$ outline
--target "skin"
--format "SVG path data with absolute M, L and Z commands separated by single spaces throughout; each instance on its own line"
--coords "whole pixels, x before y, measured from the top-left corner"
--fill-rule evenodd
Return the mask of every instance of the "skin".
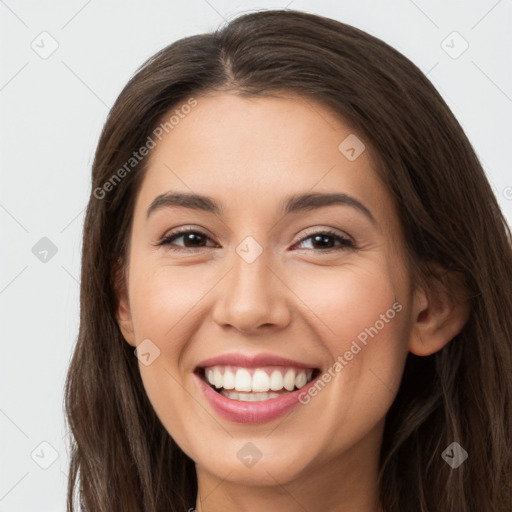
M 395 204 L 374 170 L 374 162 L 368 148 L 353 162 L 338 150 L 339 143 L 355 132 L 327 108 L 295 96 L 242 98 L 234 93 L 219 93 L 197 97 L 198 105 L 150 152 L 149 165 L 136 201 L 124 285 L 119 294 L 118 323 L 127 342 L 134 347 L 149 337 L 161 353 L 148 367 L 138 362 L 146 392 L 164 427 L 196 464 L 199 490 L 195 509 L 202 512 L 325 510 L 351 512 L 374 512 L 379 510 L 377 487 L 378 460 L 385 416 L 397 392 L 408 351 L 424 356 L 439 350 L 463 327 L 468 310 L 437 287 L 413 289 L 404 249 L 404 240 Z M 198 387 L 192 372 L 201 360 L 229 352 L 270 353 L 308 363 L 326 372 L 364 329 L 373 325 L 398 300 L 403 309 L 306 405 L 298 405 L 288 415 L 262 424 L 238 424 L 218 417 Z M 304 192 L 340 192 L 354 197 L 372 212 L 375 224 L 351 206 L 333 205 L 282 216 L 278 206 L 287 195 Z M 147 209 L 157 195 L 170 191 L 192 192 L 212 197 L 225 208 L 222 216 L 181 207 L 161 208 L 146 218 Z M 173 241 L 181 253 L 156 244 L 178 227 L 204 232 L 203 247 L 195 248 L 182 237 Z M 329 228 L 356 241 L 356 249 L 343 248 L 334 238 L 329 239 L 337 251 L 327 252 L 309 236 Z M 252 236 L 264 250 L 253 263 L 247 263 L 234 250 L 248 236 Z M 238 459 L 237 452 L 250 440 L 261 453 L 261 459 L 249 469 Z

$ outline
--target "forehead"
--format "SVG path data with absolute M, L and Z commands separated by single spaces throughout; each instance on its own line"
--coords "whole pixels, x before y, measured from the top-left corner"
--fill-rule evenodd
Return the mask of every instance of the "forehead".
M 329 193 L 334 192 L 346 193 L 379 210 L 382 216 L 391 207 L 389 195 L 375 172 L 369 148 L 363 148 L 364 138 L 356 133 L 332 112 L 311 100 L 295 96 L 278 97 L 242 97 L 236 94 L 218 93 L 196 98 L 197 104 L 188 114 L 182 115 L 169 131 L 163 135 L 149 155 L 147 171 L 140 191 L 138 204 L 148 207 L 155 196 L 171 190 L 214 196 L 224 205 L 240 213 L 244 210 L 254 215 L 254 208 L 271 208 L 281 202 L 284 196 L 307 192 Z

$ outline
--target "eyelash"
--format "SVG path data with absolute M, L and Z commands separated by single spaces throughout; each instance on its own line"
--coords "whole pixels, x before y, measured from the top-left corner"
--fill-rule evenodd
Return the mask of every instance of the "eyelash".
M 332 237 L 341 243 L 341 247 L 315 250 L 316 249 L 310 249 L 316 252 L 328 253 L 338 251 L 355 250 L 357 248 L 353 241 L 348 238 L 343 237 L 331 230 L 322 230 L 317 232 L 314 232 L 301 239 L 297 244 L 301 243 L 308 239 L 318 235 L 327 235 Z M 198 249 L 209 248 L 207 247 L 187 247 L 171 246 L 172 242 L 184 235 L 192 233 L 194 234 L 198 234 L 207 238 L 211 238 L 206 234 L 199 230 L 183 229 L 174 232 L 165 237 L 156 245 L 159 246 L 167 246 L 167 249 L 180 252 L 194 251 Z

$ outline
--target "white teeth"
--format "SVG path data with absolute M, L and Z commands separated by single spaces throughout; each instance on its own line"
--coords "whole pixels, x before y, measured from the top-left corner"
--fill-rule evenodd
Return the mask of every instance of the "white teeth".
M 216 388 L 222 388 L 223 386 L 223 378 L 222 373 L 221 373 L 219 368 L 215 368 L 214 371 L 214 384 Z
M 278 370 L 274 370 L 271 375 L 270 380 L 270 389 L 276 391 L 281 390 L 284 386 L 282 373 Z
M 224 396 L 231 399 L 235 400 L 239 400 L 239 396 L 240 394 L 238 392 L 229 390 L 221 390 L 220 393 Z
M 257 392 L 267 392 L 270 388 L 270 379 L 268 375 L 264 370 L 259 369 L 254 372 L 252 379 L 252 391 Z
M 223 379 L 223 383 L 222 387 L 227 390 L 230 390 L 235 388 L 235 374 L 231 371 L 227 369 L 224 373 Z
M 235 389 L 238 391 L 252 391 L 252 380 L 251 375 L 248 370 L 244 369 L 238 369 L 236 373 L 235 380 Z
M 233 400 L 244 401 L 264 401 L 272 399 L 281 396 L 280 394 L 271 392 L 247 393 L 239 393 L 235 391 L 222 390 L 221 394 L 226 397 Z
M 295 382 L 295 386 L 299 389 L 305 386 L 307 382 L 307 379 L 306 372 L 302 371 L 296 375 Z
M 284 386 L 288 391 L 292 391 L 295 387 L 295 370 L 291 369 L 288 369 L 286 373 L 283 380 L 284 382 Z
M 216 366 L 205 369 L 205 377 L 208 382 L 218 390 L 233 390 L 229 396 L 230 398 L 239 392 L 251 392 L 251 396 L 256 396 L 260 394 L 267 396 L 270 391 L 278 391 L 285 390 L 289 392 L 302 388 L 311 380 L 312 376 L 313 370 L 308 370 L 295 368 L 271 367 L 253 369 L 224 366 Z M 252 399 L 245 396 L 237 399 L 248 401 Z M 276 393 L 270 393 L 272 395 Z

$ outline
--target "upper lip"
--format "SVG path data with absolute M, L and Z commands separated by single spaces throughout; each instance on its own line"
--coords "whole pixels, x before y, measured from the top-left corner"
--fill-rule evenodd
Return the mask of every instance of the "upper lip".
M 266 366 L 279 366 L 294 367 L 308 369 L 314 369 L 318 367 L 311 364 L 298 361 L 272 354 L 264 353 L 253 354 L 231 353 L 227 353 L 204 360 L 197 365 L 197 368 L 202 368 L 220 365 L 231 366 L 235 366 L 247 368 L 260 368 Z

